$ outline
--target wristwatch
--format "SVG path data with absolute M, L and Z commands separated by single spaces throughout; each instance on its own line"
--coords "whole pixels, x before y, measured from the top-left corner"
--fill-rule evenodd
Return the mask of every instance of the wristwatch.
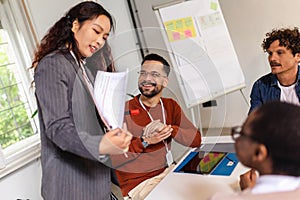
M 144 137 L 140 137 L 142 144 L 144 147 L 145 148 L 147 148 L 148 144 L 149 146 L 148 142 L 147 142 L 142 138 Z

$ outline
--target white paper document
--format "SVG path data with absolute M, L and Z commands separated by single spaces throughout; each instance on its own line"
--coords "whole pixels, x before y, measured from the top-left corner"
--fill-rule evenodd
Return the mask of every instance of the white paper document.
M 124 72 L 108 72 L 98 71 L 96 77 L 94 85 L 94 97 L 98 108 L 104 118 L 112 130 L 113 129 L 118 128 L 122 128 L 124 115 L 125 105 L 126 93 L 128 74 L 128 70 Z

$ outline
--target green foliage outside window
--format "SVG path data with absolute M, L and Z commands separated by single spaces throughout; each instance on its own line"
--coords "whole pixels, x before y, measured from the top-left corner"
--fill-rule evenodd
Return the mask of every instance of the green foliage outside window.
M 0 29 L 0 142 L 3 148 L 15 143 L 34 134 L 34 132 L 30 122 L 31 118 L 28 114 L 27 110 L 29 110 L 29 105 L 26 98 L 23 97 L 19 91 L 23 89 L 21 81 L 18 81 L 16 70 L 17 67 L 13 60 L 10 59 L 9 53 L 11 52 L 9 48 L 8 41 L 5 36 L 5 31 Z

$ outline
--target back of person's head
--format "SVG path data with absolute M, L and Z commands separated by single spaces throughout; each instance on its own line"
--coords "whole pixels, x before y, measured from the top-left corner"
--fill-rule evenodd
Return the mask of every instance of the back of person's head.
M 298 153 L 300 145 L 300 107 L 295 105 L 277 101 L 279 102 L 271 102 L 264 104 L 260 107 L 254 111 L 254 118 L 249 125 L 251 131 L 251 135 L 255 138 L 261 143 L 265 145 L 268 151 L 268 155 L 272 161 L 272 167 L 273 173 L 278 174 L 283 174 L 295 176 L 300 176 L 300 164 L 299 153 Z
M 166 72 L 167 76 L 169 75 L 170 71 L 170 66 L 168 62 L 161 56 L 157 54 L 152 53 L 147 55 L 146 55 L 143 60 L 141 64 L 142 65 L 143 65 L 145 61 L 149 60 L 152 61 L 156 61 L 161 62 L 164 66 L 164 71 Z
M 49 29 L 48 33 L 44 36 L 40 44 L 36 53 L 32 64 L 32 68 L 35 68 L 38 62 L 45 56 L 53 51 L 61 48 L 68 44 L 69 50 L 72 50 L 77 58 L 78 59 L 79 52 L 77 42 L 74 37 L 74 34 L 72 30 L 73 23 L 76 19 L 81 25 L 87 20 L 91 20 L 96 18 L 101 15 L 105 15 L 109 20 L 111 25 L 111 29 L 114 29 L 113 21 L 112 17 L 107 10 L 106 10 L 99 4 L 95 2 L 91 1 L 85 1 L 77 4 L 73 7 Z
M 266 33 L 266 37 L 263 41 L 262 44 L 262 48 L 266 51 L 274 41 L 279 40 L 279 45 L 291 50 L 293 55 L 295 56 L 296 53 L 300 53 L 300 35 L 298 27 L 295 27 L 291 29 L 290 28 L 286 28 L 274 29 L 270 32 Z

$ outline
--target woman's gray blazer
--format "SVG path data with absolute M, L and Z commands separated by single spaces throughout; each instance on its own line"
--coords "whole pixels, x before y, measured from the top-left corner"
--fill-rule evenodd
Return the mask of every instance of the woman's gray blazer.
M 40 126 L 41 142 L 42 185 L 42 195 L 45 200 L 108 200 L 110 197 L 110 173 L 109 162 L 105 163 L 101 163 L 98 155 L 99 144 L 104 132 L 97 119 L 94 103 L 89 92 L 84 84 L 81 71 L 72 56 L 67 50 L 63 53 L 58 51 L 45 56 L 39 63 L 36 69 L 34 76 Z

